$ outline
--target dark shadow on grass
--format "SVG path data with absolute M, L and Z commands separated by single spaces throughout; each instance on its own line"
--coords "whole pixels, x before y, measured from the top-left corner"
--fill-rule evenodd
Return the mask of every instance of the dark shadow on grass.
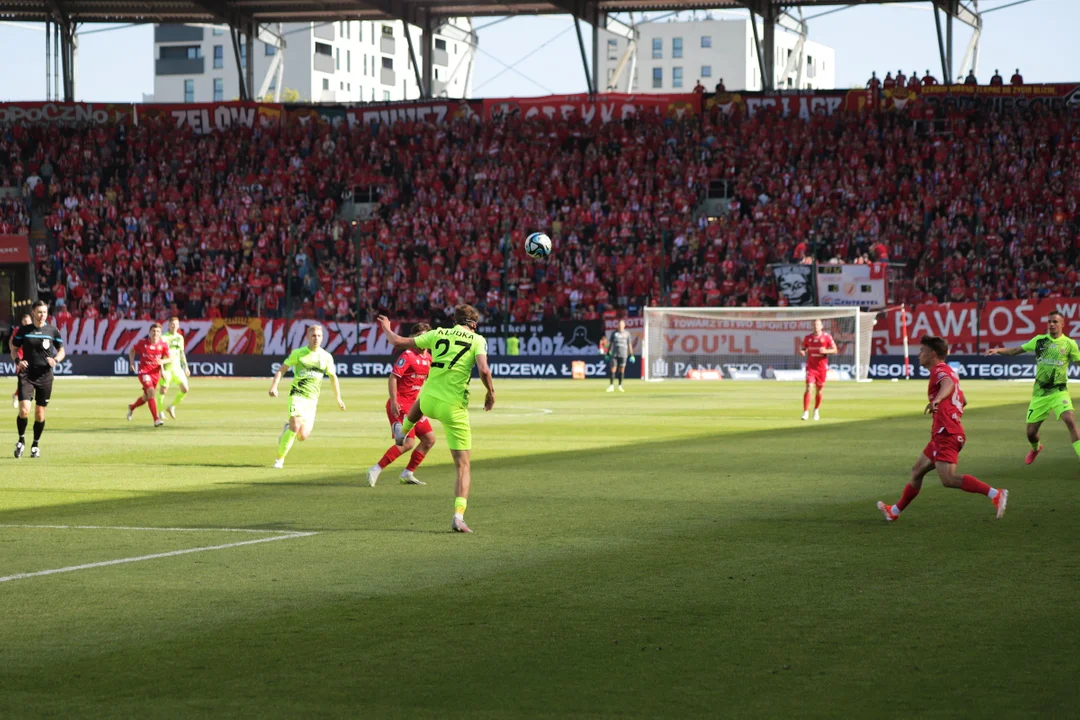
M 645 474 L 654 472 L 656 461 L 672 464 L 692 462 L 687 457 L 721 448 L 756 444 L 764 448 L 760 461 L 775 474 L 778 461 L 789 463 L 792 472 L 799 472 L 808 461 L 832 462 L 816 447 L 835 447 L 839 441 L 851 447 L 852 455 L 865 454 L 869 462 L 877 462 L 882 452 L 901 454 L 903 458 L 887 469 L 876 468 L 868 471 L 885 477 L 879 491 L 890 496 L 900 491 L 911 464 L 923 449 L 921 430 L 929 435 L 930 423 L 917 406 L 909 416 L 760 430 L 738 433 L 719 433 L 682 439 L 531 455 L 484 459 L 482 443 L 478 450 L 481 456 L 473 461 L 474 485 L 507 475 L 526 475 L 546 467 L 573 468 L 572 472 L 587 476 L 590 472 L 620 468 Z M 217 517 L 230 501 L 243 502 L 267 493 L 286 494 L 300 487 L 322 487 L 355 489 L 358 504 L 371 497 L 359 467 L 355 472 L 330 476 L 319 474 L 290 479 L 261 481 L 225 481 L 200 490 L 148 493 L 135 497 L 10 510 L 0 514 L 0 522 L 61 522 L 64 518 L 106 512 L 112 515 L 130 513 L 137 517 L 193 504 L 212 503 L 206 510 Z M 972 410 L 965 419 L 978 447 L 978 417 L 987 415 L 1023 418 L 1023 404 Z M 295 521 L 279 522 L 272 527 L 263 522 L 250 522 L 251 527 L 270 527 L 304 531 L 311 525 L 299 517 Z M 730 475 L 731 469 L 721 466 L 697 468 L 694 474 L 706 479 Z M 175 463 L 177 467 L 239 468 L 266 467 L 262 465 L 219 463 L 191 464 Z M 903 448 L 889 444 L 888 438 L 902 429 L 906 438 Z M 363 513 L 358 511 L 356 525 L 337 529 L 369 530 Z M 962 457 L 963 468 L 979 461 L 970 448 Z M 777 516 L 786 517 L 797 511 L 777 504 Z M 1018 446 L 1023 439 L 1023 425 L 1018 419 L 1016 431 Z M 1022 464 L 1002 469 L 1006 472 L 1022 471 Z M 824 518 L 809 517 L 806 522 L 824 522 Z M 417 496 L 426 500 L 438 496 L 433 493 Z M 852 462 L 842 471 L 851 475 Z M 251 507 L 245 507 L 245 517 L 250 517 Z M 628 465 L 627 458 L 638 457 Z M 747 463 L 745 454 L 739 462 Z M 451 474 L 452 467 L 442 471 Z M 898 427 L 898 420 L 907 426 Z

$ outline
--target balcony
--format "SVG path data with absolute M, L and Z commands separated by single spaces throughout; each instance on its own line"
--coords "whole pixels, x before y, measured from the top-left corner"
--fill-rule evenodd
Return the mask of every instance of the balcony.
M 319 53 L 314 53 L 313 69 L 320 72 L 333 73 L 335 72 L 335 61 L 333 56 Z
M 449 65 L 448 52 L 444 49 L 434 48 L 432 56 L 433 64 L 448 67 Z
M 396 77 L 394 69 L 380 68 L 380 80 L 383 85 L 392 87 L 396 86 Z
M 178 24 L 165 24 L 155 26 L 154 33 L 154 43 L 199 43 L 203 41 L 204 37 L 204 28 L 195 26 Z
M 331 22 L 326 24 L 315 24 L 313 31 L 314 37 L 318 39 L 331 41 L 335 40 L 336 35 L 335 30 L 336 24 Z
M 155 73 L 159 76 L 180 75 L 199 75 L 204 73 L 205 63 L 205 58 L 178 58 L 174 59 L 156 59 Z
M 380 38 L 380 48 L 381 52 L 390 55 L 394 55 L 396 47 L 395 38 L 384 34 Z

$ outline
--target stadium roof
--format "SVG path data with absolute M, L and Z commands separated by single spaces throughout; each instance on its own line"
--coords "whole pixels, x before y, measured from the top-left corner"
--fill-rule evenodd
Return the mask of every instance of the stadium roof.
M 748 8 L 764 16 L 778 16 L 784 9 L 801 6 L 884 4 L 911 0 L 818 0 L 0 0 L 0 20 L 43 21 L 47 16 L 60 22 L 91 23 L 197 23 L 292 22 L 396 18 L 419 24 L 418 19 L 465 16 L 532 14 L 569 14 L 589 20 L 601 13 L 690 10 L 695 9 Z M 958 0 L 931 0 L 936 6 L 953 16 L 963 16 L 969 10 Z

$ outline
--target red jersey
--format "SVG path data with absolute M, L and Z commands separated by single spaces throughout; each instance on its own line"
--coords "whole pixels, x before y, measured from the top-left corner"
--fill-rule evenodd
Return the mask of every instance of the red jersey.
M 430 372 L 430 356 L 424 351 L 418 352 L 410 349 L 404 351 L 394 364 L 392 374 L 398 378 L 397 402 L 400 408 L 407 412 L 417 397 Z
M 138 375 L 159 373 L 163 362 L 169 358 L 169 345 L 162 340 L 152 344 L 148 338 L 144 338 L 135 345 L 134 351 L 139 357 Z
M 822 332 L 820 336 L 816 336 L 812 333 L 805 336 L 801 348 L 807 352 L 807 367 L 812 370 L 817 369 L 826 369 L 828 366 L 828 355 L 822 354 L 821 350 L 837 348 L 832 336 L 826 332 Z
M 952 381 L 954 389 L 952 393 L 942 400 L 933 416 L 932 436 L 943 432 L 952 435 L 963 436 L 964 432 L 961 421 L 966 401 L 963 394 L 958 377 L 954 369 L 942 361 L 931 369 L 928 391 L 928 401 L 932 402 L 940 390 L 942 381 L 948 379 Z

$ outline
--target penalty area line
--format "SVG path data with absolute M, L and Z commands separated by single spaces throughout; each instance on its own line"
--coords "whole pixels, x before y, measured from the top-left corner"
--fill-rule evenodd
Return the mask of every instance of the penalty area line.
M 92 530 L 141 531 L 187 532 L 223 532 L 291 535 L 303 533 L 307 531 L 296 531 L 265 529 L 237 528 L 203 527 L 146 527 L 124 526 L 62 525 L 8 524 L 0 524 L 0 529 L 22 528 L 27 529 L 59 529 Z
M 263 543 L 314 536 L 317 532 L 294 532 L 286 534 L 279 534 L 269 537 L 217 545 L 192 548 L 98 562 L 12 575 L 0 578 L 0 583 L 30 578 L 131 563 L 210 551 L 220 550 Z M 105 529 L 121 529 L 119 528 L 101 528 Z

